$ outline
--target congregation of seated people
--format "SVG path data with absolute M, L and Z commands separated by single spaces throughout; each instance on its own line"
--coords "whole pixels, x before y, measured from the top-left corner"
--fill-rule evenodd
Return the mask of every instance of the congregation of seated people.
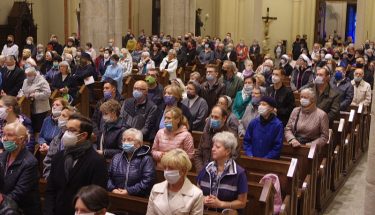
M 109 214 L 108 192 L 120 195 L 148 198 L 147 214 L 201 214 L 207 210 L 219 212 L 228 210 L 242 215 L 246 206 L 248 189 L 246 171 L 237 160 L 239 155 L 269 159 L 279 159 L 284 143 L 295 147 L 316 145 L 321 146 L 327 143 L 329 128 L 342 111 L 347 111 L 350 106 L 370 105 L 374 79 L 375 61 L 373 46 L 364 45 L 356 49 L 352 43 L 345 43 L 331 38 L 323 44 L 315 43 L 310 53 L 298 35 L 289 56 L 281 43 L 276 44 L 274 57 L 269 54 L 261 55 L 257 41 L 253 41 L 248 47 L 243 39 L 236 45 L 228 32 L 225 39 L 195 36 L 192 32 L 176 38 L 163 34 L 137 37 L 129 31 L 127 43 L 120 45 L 110 38 L 107 47 L 99 47 L 97 53 L 90 41 L 80 48 L 78 38 L 68 37 L 65 45 L 60 44 L 56 35 L 52 35 L 48 44 L 33 44 L 33 37 L 27 37 L 26 45 L 21 51 L 14 41 L 14 35 L 9 35 L 0 56 L 0 86 L 1 90 L 0 109 L 0 198 L 0 212 L 5 206 L 17 214 Z M 94 103 L 88 115 L 84 116 L 77 107 L 82 98 L 79 91 L 81 86 L 87 86 L 89 100 Z M 179 75 L 178 69 L 196 65 L 201 67 L 183 78 Z M 128 94 L 125 80 L 136 74 L 144 78 L 133 83 Z M 30 114 L 24 113 L 19 102 L 22 97 L 30 101 Z M 41 177 L 47 182 L 42 203 L 38 187 Z M 100 99 L 95 100 L 95 82 L 100 84 Z M 163 171 L 165 182 L 157 181 L 157 171 Z M 196 182 L 191 181 L 188 177 L 189 171 L 197 174 Z M 166 82 L 160 82 L 164 72 L 168 75 Z M 199 140 L 194 139 L 193 132 L 200 132 Z

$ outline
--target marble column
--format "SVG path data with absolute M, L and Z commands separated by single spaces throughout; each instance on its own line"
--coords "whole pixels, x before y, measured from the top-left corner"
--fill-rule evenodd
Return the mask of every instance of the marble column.
M 161 0 L 161 22 L 160 31 L 165 33 L 166 35 L 169 34 L 175 37 L 180 35 L 184 35 L 187 32 L 195 32 L 195 20 L 196 0 Z
M 122 18 L 123 14 L 121 10 L 123 8 L 122 4 L 122 0 L 81 0 L 80 20 L 80 24 L 81 44 L 85 44 L 87 42 L 91 42 L 95 48 L 102 46 L 104 47 L 107 46 L 108 39 L 113 38 L 115 39 L 115 46 L 121 46 L 122 24 Z
M 369 39 L 370 40 L 374 40 L 375 34 L 375 28 L 373 24 L 373 22 L 375 19 L 375 2 L 372 0 L 358 0 L 357 3 L 357 7 L 356 28 L 356 33 L 355 42 L 357 46 L 363 44 L 365 40 Z

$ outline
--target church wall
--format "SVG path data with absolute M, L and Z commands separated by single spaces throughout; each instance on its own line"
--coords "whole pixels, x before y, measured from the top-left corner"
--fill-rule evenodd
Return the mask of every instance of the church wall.
M 327 2 L 326 13 L 326 26 L 325 24 L 326 30 L 326 34 L 329 35 L 333 35 L 334 30 L 336 30 L 338 35 L 339 35 L 344 38 L 345 38 L 346 20 L 346 11 L 347 3 L 345 2 Z
M 132 0 L 132 31 L 136 34 L 134 35 L 138 36 L 141 30 L 144 29 L 146 35 L 151 35 L 152 31 L 152 1 L 150 0 Z M 126 9 L 123 14 L 128 14 L 128 4 L 125 5 Z M 123 35 L 126 33 L 128 28 L 124 28 Z M 127 20 L 124 16 L 123 22 L 128 22 L 128 18 Z
M 201 8 L 202 10 L 201 15 L 201 19 L 204 25 L 201 29 L 201 30 L 202 35 L 219 36 L 217 37 L 223 38 L 224 35 L 219 35 L 217 30 L 218 16 L 218 9 L 220 4 L 219 4 L 217 0 L 197 0 L 196 5 L 196 9 Z M 208 14 L 208 18 L 206 20 L 206 18 L 207 13 Z

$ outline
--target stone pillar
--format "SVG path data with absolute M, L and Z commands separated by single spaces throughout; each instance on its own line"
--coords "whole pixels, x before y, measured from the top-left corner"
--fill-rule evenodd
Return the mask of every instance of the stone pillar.
M 161 0 L 161 22 L 160 31 L 165 33 L 166 35 L 169 34 L 175 37 L 181 35 L 183 35 L 187 32 L 195 32 L 195 20 L 196 0 Z
M 121 46 L 122 22 L 122 0 L 81 0 L 80 21 L 81 44 L 85 44 L 87 42 L 91 42 L 96 49 L 101 46 L 106 47 L 109 38 L 115 38 L 115 46 Z
M 375 34 L 375 28 L 373 25 L 373 21 L 375 18 L 375 2 L 372 0 L 358 0 L 357 3 L 356 31 L 355 44 L 358 46 L 364 43 L 364 41 L 368 39 L 373 40 L 374 40 Z

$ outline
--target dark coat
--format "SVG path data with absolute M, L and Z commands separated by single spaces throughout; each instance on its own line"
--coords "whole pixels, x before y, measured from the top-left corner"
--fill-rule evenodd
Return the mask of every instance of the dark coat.
M 185 67 L 187 63 L 187 56 L 185 51 L 181 50 L 180 49 L 177 53 L 178 67 Z
M 5 215 L 22 215 L 22 212 L 17 205 L 15 201 L 14 201 L 10 198 L 5 195 L 2 195 L 3 200 L 2 201 L 0 205 L 0 214 Z
M 84 79 L 89 77 L 92 76 L 93 76 L 95 80 L 96 75 L 97 77 L 94 66 L 92 65 L 88 65 L 84 66 L 78 66 L 73 76 L 77 84 L 80 86 L 84 84 Z
M 77 192 L 84 186 L 95 184 L 104 187 L 105 189 L 107 181 L 107 172 L 106 163 L 103 157 L 99 156 L 93 148 L 89 148 L 86 152 L 77 162 L 71 171 L 71 172 L 67 181 L 64 170 L 64 151 L 58 152 L 52 160 L 51 170 L 48 179 L 45 193 L 44 215 L 73 215 L 74 213 L 73 199 Z
M 319 93 L 316 89 L 317 101 L 317 107 L 321 109 L 327 113 L 329 118 L 330 123 L 331 123 L 338 117 L 340 110 L 340 93 L 330 87 L 329 83 L 321 95 L 319 95 Z
M 78 88 L 77 84 L 75 80 L 71 74 L 69 74 L 63 81 L 62 79 L 62 75 L 63 74 L 59 73 L 53 77 L 51 84 L 51 89 L 52 91 L 56 89 L 59 90 L 59 89 L 67 87 L 68 89 L 68 94 L 74 98 L 75 98 Z
M 277 107 L 277 116 L 283 124 L 285 127 L 293 110 L 295 106 L 295 100 L 294 95 L 290 88 L 283 86 L 279 89 L 277 90 L 272 86 L 268 88 L 267 89 L 267 95 L 272 97 L 275 98 Z
M 226 88 L 224 84 L 220 82 L 216 82 L 211 88 L 208 83 L 209 82 L 204 82 L 202 85 L 201 97 L 205 99 L 208 105 L 209 113 L 211 110 L 216 104 L 220 96 L 225 94 Z
M 226 52 L 222 59 L 222 61 L 229 60 L 233 62 L 237 62 L 237 54 L 235 50 L 232 50 L 229 56 L 229 59 L 227 54 Z
M 8 71 L 8 69 L 3 69 L 2 76 L 2 89 L 7 95 L 16 96 L 17 96 L 19 90 L 22 88 L 23 82 L 26 77 L 24 70 L 16 66 L 14 70 L 12 71 Z
M 144 196 L 148 196 L 154 184 L 155 178 L 156 178 L 154 162 L 152 157 L 150 154 L 151 148 L 147 145 L 143 145 L 135 151 L 129 162 L 125 152 L 122 152 L 115 155 L 112 160 L 109 169 L 109 178 L 107 186 L 108 190 L 111 191 L 117 188 L 126 189 L 130 195 Z
M 33 214 L 37 215 L 41 214 L 40 200 L 39 191 L 39 181 L 38 166 L 38 162 L 32 154 L 25 148 L 20 151 L 15 161 L 6 169 L 7 160 L 9 153 L 5 151 L 0 156 L 0 160 L 1 170 L 4 174 L 4 186 L 2 192 L 16 202 L 26 215 Z
M 105 158 L 111 158 L 116 154 L 122 151 L 121 147 L 122 145 L 122 134 L 124 130 L 122 126 L 122 118 L 118 119 L 116 123 L 105 123 L 101 124 L 101 126 L 100 130 L 97 135 L 97 149 L 99 149 L 102 138 L 102 134 L 103 136 L 103 154 Z
M 340 82 L 338 86 L 337 87 L 337 83 L 334 77 L 332 77 L 330 83 L 331 87 L 337 91 L 340 92 L 341 96 L 340 97 L 340 110 L 343 111 L 347 111 L 347 110 L 352 102 L 354 95 L 354 88 L 349 78 L 345 78 L 344 80 Z
M 157 106 L 148 98 L 144 104 L 136 105 L 136 101 L 135 98 L 130 98 L 125 100 L 123 105 L 121 109 L 121 116 L 124 120 L 123 121 L 123 125 L 126 129 L 131 128 L 135 128 L 141 130 L 144 136 L 144 140 L 148 141 L 153 140 L 157 130 L 157 120 L 159 115 Z

